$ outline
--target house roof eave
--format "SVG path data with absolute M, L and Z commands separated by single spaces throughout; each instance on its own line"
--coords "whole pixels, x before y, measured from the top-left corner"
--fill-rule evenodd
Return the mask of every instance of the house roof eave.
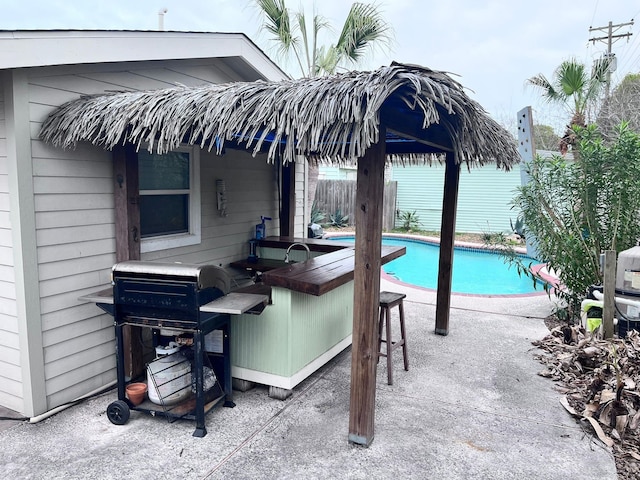
M 2 30 L 0 34 L 0 70 L 5 69 L 68 65 L 165 60 L 240 57 L 255 71 L 246 79 L 281 80 L 289 76 L 243 33 L 222 33 L 122 30 L 20 30 L 14 31 Z

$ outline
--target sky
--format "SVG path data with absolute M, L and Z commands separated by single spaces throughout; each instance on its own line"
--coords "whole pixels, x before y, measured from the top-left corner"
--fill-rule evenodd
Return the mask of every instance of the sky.
M 394 61 L 415 64 L 451 73 L 496 120 L 513 131 L 517 110 L 532 105 L 534 122 L 552 125 L 559 134 L 569 115 L 543 102 L 540 93 L 525 83 L 527 79 L 540 73 L 551 79 L 554 70 L 563 60 L 574 58 L 588 65 L 608 50 L 604 41 L 589 42 L 590 38 L 606 36 L 606 31 L 589 31 L 590 27 L 595 28 L 627 23 L 638 17 L 634 24 L 618 28 L 613 34 L 633 34 L 613 42 L 612 49 L 616 56 L 618 67 L 612 78 L 613 87 L 628 73 L 640 73 L 640 0 L 377 0 L 377 5 L 394 31 L 391 50 L 376 49 L 356 68 L 362 70 L 374 69 Z M 273 43 L 261 28 L 261 20 L 251 0 L 0 0 L 0 30 L 65 29 L 157 30 L 159 26 L 159 11 L 166 8 L 163 18 L 165 31 L 243 32 L 291 75 L 300 76 L 294 65 L 279 59 Z M 315 12 L 324 16 L 334 27 L 321 42 L 329 44 L 338 34 L 352 2 L 343 0 L 289 0 L 286 6 L 295 11 L 302 9 L 310 16 Z

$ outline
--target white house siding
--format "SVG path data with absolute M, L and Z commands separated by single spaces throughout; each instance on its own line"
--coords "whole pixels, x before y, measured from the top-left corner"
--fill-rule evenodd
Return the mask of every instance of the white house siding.
M 495 164 L 469 170 L 465 166 L 461 169 L 457 210 L 456 232 L 510 232 L 510 218 L 515 222 L 519 213 L 511 209 L 511 202 L 521 182 L 519 164 L 508 172 L 496 169 Z M 441 217 L 445 167 L 440 165 L 431 166 L 394 166 L 392 176 L 398 182 L 397 207 L 400 211 L 415 211 L 419 218 L 422 229 L 439 231 L 441 227 Z
M 222 61 L 212 62 L 187 60 L 178 62 L 148 62 L 135 65 L 120 64 L 41 68 L 30 71 L 28 79 L 33 165 L 33 185 L 35 200 L 35 212 L 47 408 L 58 406 L 115 379 L 115 365 L 113 320 L 94 305 L 77 301 L 78 296 L 109 285 L 110 269 L 115 260 L 115 247 L 112 160 L 110 153 L 85 145 L 66 151 L 43 144 L 38 138 L 40 127 L 50 111 L 64 102 L 85 94 L 101 93 L 112 90 L 131 90 L 167 87 L 178 83 L 191 86 L 237 80 L 237 75 Z M 274 218 L 268 227 L 270 232 L 277 233 L 277 177 L 273 166 L 242 152 L 230 150 L 221 158 L 206 152 L 201 153 L 202 244 L 144 254 L 144 259 L 166 259 L 187 262 L 223 264 L 248 254 L 247 242 L 262 214 Z M 215 181 L 219 177 L 227 183 L 228 217 L 219 217 L 215 202 Z M 7 354 L 4 347 L 0 353 L 0 363 Z M 12 329 L 10 322 L 3 328 Z
M 295 173 L 295 205 L 294 228 L 294 236 L 299 237 L 307 237 L 307 231 L 305 218 L 309 218 L 310 212 L 305 212 L 307 192 L 305 179 L 307 174 L 307 163 L 305 159 L 300 157 L 296 160 Z
M 143 260 L 158 260 L 181 261 L 186 263 L 211 264 L 227 267 L 230 261 L 249 256 L 249 247 L 248 240 L 254 236 L 256 224 L 260 223 L 260 216 L 271 217 L 272 221 L 266 221 L 267 236 L 279 234 L 277 166 L 273 164 L 268 164 L 264 156 L 252 157 L 250 153 L 238 150 L 228 149 L 222 157 L 212 152 L 202 151 L 200 155 L 200 165 L 201 169 L 202 239 L 200 244 L 161 251 L 150 252 L 142 254 Z M 215 184 L 218 179 L 225 181 L 227 202 L 226 216 L 222 216 L 217 209 Z
M 4 91 L 0 83 L 0 404 L 17 411 L 23 405 L 22 378 L 20 363 L 20 353 L 17 318 L 16 313 L 16 293 L 14 279 L 12 242 L 10 217 L 8 167 L 7 162 L 7 137 L 5 115 Z

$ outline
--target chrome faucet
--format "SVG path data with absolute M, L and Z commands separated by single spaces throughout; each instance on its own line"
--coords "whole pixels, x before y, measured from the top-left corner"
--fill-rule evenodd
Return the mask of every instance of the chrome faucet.
M 293 247 L 297 246 L 301 246 L 305 249 L 307 253 L 306 258 L 307 256 L 306 260 L 309 260 L 311 257 L 310 249 L 309 248 L 306 244 L 302 243 L 292 243 L 287 249 L 285 255 L 284 261 L 285 263 L 289 263 L 289 254 Z

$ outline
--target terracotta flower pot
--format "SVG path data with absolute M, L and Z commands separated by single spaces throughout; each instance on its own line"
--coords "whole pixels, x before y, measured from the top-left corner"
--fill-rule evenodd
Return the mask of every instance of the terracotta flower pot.
M 144 401 L 147 390 L 147 384 L 140 382 L 131 383 L 126 386 L 126 396 L 135 407 Z

